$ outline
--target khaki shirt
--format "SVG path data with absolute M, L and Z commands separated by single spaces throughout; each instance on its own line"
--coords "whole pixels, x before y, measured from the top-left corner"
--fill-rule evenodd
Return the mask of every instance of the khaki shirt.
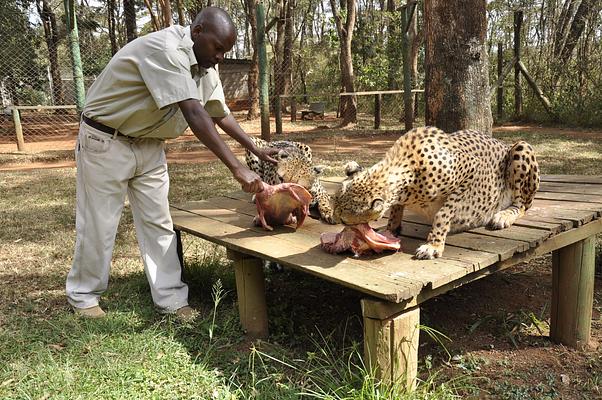
M 173 138 L 182 134 L 188 125 L 177 103 L 187 99 L 198 99 L 211 117 L 226 117 L 230 112 L 225 103 L 222 85 L 217 71 L 212 68 L 206 69 L 198 66 L 192 47 L 190 28 L 176 25 L 141 37 L 129 43 L 117 52 L 89 89 L 83 111 L 85 115 L 126 135 L 133 137 L 162 138 Z

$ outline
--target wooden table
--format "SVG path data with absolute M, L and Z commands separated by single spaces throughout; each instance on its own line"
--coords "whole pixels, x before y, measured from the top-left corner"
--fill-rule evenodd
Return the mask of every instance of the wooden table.
M 590 337 L 593 298 L 595 259 L 595 234 L 602 232 L 602 176 L 557 176 L 544 176 L 532 208 L 512 227 L 499 231 L 493 231 L 482 228 L 448 236 L 443 257 L 435 260 L 416 260 L 412 258 L 416 248 L 423 243 L 430 228 L 419 216 L 410 214 L 404 216 L 402 245 L 404 251 L 357 259 L 348 254 L 332 255 L 321 250 L 319 237 L 322 232 L 339 232 L 343 227 L 324 224 L 308 218 L 299 231 L 287 226 L 276 228 L 272 233 L 251 225 L 256 211 L 249 195 L 242 192 L 171 207 L 174 227 L 178 235 L 183 231 L 227 247 L 229 256 L 234 262 L 241 323 L 248 334 L 257 337 L 268 336 L 268 324 L 264 289 L 263 260 L 271 260 L 362 292 L 367 296 L 361 300 L 364 324 L 364 354 L 370 365 L 382 380 L 404 380 L 410 385 L 414 385 L 417 370 L 419 305 L 430 298 L 526 260 L 551 252 L 553 256 L 553 281 L 550 336 L 553 341 L 579 348 L 586 346 Z M 339 184 L 340 178 L 324 179 L 328 191 L 335 191 Z M 375 228 L 387 225 L 384 219 L 371 224 Z

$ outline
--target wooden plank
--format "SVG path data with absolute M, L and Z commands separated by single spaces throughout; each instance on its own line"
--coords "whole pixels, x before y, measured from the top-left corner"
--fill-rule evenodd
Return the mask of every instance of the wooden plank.
M 602 195 L 589 194 L 579 193 L 581 194 L 573 193 L 537 191 L 535 198 L 537 199 L 561 201 L 566 202 L 572 202 L 593 203 L 600 206 L 602 210 Z
M 528 242 L 513 240 L 500 237 L 487 236 L 466 232 L 451 234 L 447 235 L 446 243 L 457 247 L 497 254 L 499 260 L 504 260 L 510 258 L 516 253 L 528 250 L 530 246 Z M 402 235 L 422 239 L 426 239 L 431 227 L 429 226 L 411 223 L 404 223 L 402 226 Z
M 544 182 L 540 184 L 539 191 L 552 192 L 561 192 L 568 193 L 583 194 L 602 195 L 602 188 L 600 185 L 580 183 L 566 183 L 548 182 Z
M 402 251 L 395 253 L 388 253 L 385 257 L 378 255 L 363 257 L 361 261 L 369 262 L 368 267 L 387 273 L 392 278 L 404 277 L 414 281 L 422 281 L 422 286 L 437 287 L 459 277 L 497 261 L 497 256 L 488 253 L 456 248 L 449 246 L 445 249 L 444 257 L 436 260 L 419 260 L 413 259 L 416 249 L 424 242 L 408 237 L 401 237 Z M 342 231 L 342 226 L 334 226 L 313 221 L 306 222 L 302 229 L 298 230 L 294 239 L 300 242 L 305 241 L 312 245 L 322 232 L 338 232 Z M 252 216 L 256 213 L 255 206 L 244 201 L 233 199 L 217 199 L 213 204 Z M 386 220 L 373 224 L 377 229 L 386 225 Z M 314 234 L 306 237 L 308 232 Z
M 548 182 L 571 183 L 581 183 L 598 184 L 602 184 L 602 175 L 542 175 L 540 179 L 543 182 Z
M 534 229 L 541 229 L 550 231 L 552 235 L 553 235 L 571 228 L 573 224 L 571 221 L 565 220 L 544 219 L 544 218 L 537 220 L 523 217 L 515 222 L 514 226 L 522 226 Z
M 534 229 L 522 226 L 519 226 L 515 224 L 507 228 L 499 230 L 493 230 L 482 227 L 469 230 L 468 232 L 489 236 L 497 237 L 527 242 L 531 248 L 538 246 L 545 240 L 552 236 L 552 232 L 548 230 Z
M 267 232 L 259 228 L 249 227 L 252 219 L 248 216 L 246 220 L 241 216 L 227 210 L 205 211 L 209 217 L 173 209 L 172 214 L 175 228 L 211 241 L 236 251 L 283 264 L 298 269 L 376 297 L 395 302 L 412 297 L 422 289 L 422 282 L 410 281 L 401 277 L 390 277 L 369 267 L 367 262 L 329 254 L 320 249 L 318 243 L 312 247 L 300 246 L 295 238 L 290 238 L 291 233 L 295 233 L 292 228 L 282 227 L 276 232 Z
M 549 208 L 550 209 L 558 209 L 563 210 L 567 209 L 571 210 L 588 211 L 593 213 L 598 216 L 602 213 L 602 206 L 599 204 L 585 202 L 569 201 L 561 201 L 538 199 L 536 198 L 534 201 L 533 206 Z
M 411 238 L 402 237 L 403 252 L 369 256 L 355 261 L 364 264 L 366 268 L 386 274 L 388 278 L 398 282 L 402 278 L 412 281 L 415 292 L 425 286 L 437 287 L 445 284 L 477 269 L 482 268 L 498 260 L 497 254 L 475 251 L 447 246 L 444 257 L 436 260 L 413 260 L 416 248 L 423 243 Z M 319 235 L 324 232 L 339 232 L 343 227 L 325 224 L 307 219 L 305 225 L 294 233 L 294 238 L 290 237 L 297 245 L 314 246 L 319 242 Z M 224 207 L 252 217 L 256 213 L 254 205 L 243 200 L 220 198 L 203 202 L 188 203 L 185 207 L 192 211 L 204 205 L 216 208 Z M 349 257 L 344 254 L 339 257 Z M 380 222 L 384 225 L 385 221 Z
M 534 204 L 525 214 L 528 218 L 532 218 L 536 219 L 541 218 L 552 218 L 568 220 L 572 222 L 573 226 L 579 226 L 592 221 L 597 213 L 593 211 L 576 210 L 546 207 L 539 204 Z

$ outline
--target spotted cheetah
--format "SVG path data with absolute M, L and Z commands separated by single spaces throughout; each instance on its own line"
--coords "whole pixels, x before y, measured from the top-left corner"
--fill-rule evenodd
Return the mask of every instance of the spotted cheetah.
M 530 208 L 539 185 L 539 169 L 532 146 L 522 140 L 510 146 L 485 134 L 471 130 L 464 130 L 448 134 L 434 127 L 423 127 L 411 130 L 397 140 L 382 160 L 368 169 L 362 170 L 357 164 L 349 166 L 347 178 L 333 199 L 335 222 L 351 225 L 377 220 L 390 210 L 387 230 L 397 236 L 401 235 L 401 224 L 404 208 L 417 212 L 427 217 L 433 223 L 426 242 L 418 248 L 415 255 L 416 259 L 431 259 L 442 256 L 447 234 L 485 225 L 492 229 L 502 229 L 510 226 Z
M 257 147 L 262 148 L 272 147 L 280 150 L 275 157 L 278 161 L 277 165 L 262 161 L 250 151 L 245 150 L 245 161 L 249 168 L 260 176 L 264 182 L 273 185 L 286 182 L 299 184 L 309 191 L 313 199 L 309 209 L 317 209 L 321 219 L 330 224 L 334 223 L 332 216 L 331 198 L 320 182 L 319 177 L 322 171 L 322 167 L 312 165 L 312 150 L 307 144 L 291 141 L 274 141 L 270 142 L 251 136 L 251 139 Z

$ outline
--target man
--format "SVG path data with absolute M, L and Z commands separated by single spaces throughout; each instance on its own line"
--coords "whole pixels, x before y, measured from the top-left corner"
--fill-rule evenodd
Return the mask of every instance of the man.
M 214 67 L 235 44 L 236 30 L 228 14 L 222 9 L 209 7 L 201 11 L 190 27 L 173 26 L 134 40 L 117 52 L 89 90 L 82 117 L 76 150 L 77 178 L 76 213 L 76 242 L 73 264 L 66 281 L 66 291 L 69 302 L 77 314 L 93 318 L 102 317 L 106 313 L 98 306 L 100 296 L 107 288 L 114 241 L 126 194 L 131 205 L 138 242 L 155 306 L 160 313 L 175 314 L 184 319 L 194 318 L 195 311 L 188 306 L 188 287 L 181 279 L 181 269 L 176 250 L 176 241 L 168 206 L 169 181 L 164 151 L 164 139 L 180 136 L 189 125 L 193 132 L 230 170 L 244 191 L 254 193 L 262 190 L 260 177 L 241 164 L 218 134 L 215 124 L 261 159 L 272 162 L 275 150 L 263 151 L 255 147 L 230 113 L 225 103 L 222 86 Z

